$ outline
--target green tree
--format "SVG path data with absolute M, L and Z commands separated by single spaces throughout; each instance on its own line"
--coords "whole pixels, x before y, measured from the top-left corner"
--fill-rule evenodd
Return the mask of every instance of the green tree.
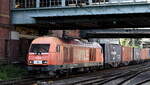
M 130 38 L 122 38 L 124 39 L 120 39 L 120 45 L 125 46 L 133 47 L 140 48 L 141 48 L 142 40 L 141 38 L 134 38 L 136 39 Z

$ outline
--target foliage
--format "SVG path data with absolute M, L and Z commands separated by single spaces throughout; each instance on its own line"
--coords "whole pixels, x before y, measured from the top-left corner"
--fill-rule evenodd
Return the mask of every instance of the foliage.
M 27 74 L 27 71 L 24 69 L 18 66 L 14 65 L 7 65 L 3 66 L 0 66 L 0 80 L 7 80 L 15 78 L 18 78 L 22 76 Z
M 120 39 L 120 44 L 123 46 L 128 46 L 137 48 L 141 48 L 142 43 L 142 39 L 138 38 L 134 39 L 130 38 L 123 38 L 125 39 Z

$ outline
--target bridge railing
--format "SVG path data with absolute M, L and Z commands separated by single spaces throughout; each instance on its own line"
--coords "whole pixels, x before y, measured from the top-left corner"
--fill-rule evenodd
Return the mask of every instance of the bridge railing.
M 98 6 L 110 4 L 117 4 L 115 5 L 119 4 L 118 5 L 122 3 L 122 4 L 125 3 L 134 3 L 132 4 L 137 3 L 149 3 L 150 1 L 150 0 L 13 0 L 13 8 L 41 8 L 45 7 L 48 8 L 63 7 L 76 7 L 81 6 L 79 7 L 88 6 Z

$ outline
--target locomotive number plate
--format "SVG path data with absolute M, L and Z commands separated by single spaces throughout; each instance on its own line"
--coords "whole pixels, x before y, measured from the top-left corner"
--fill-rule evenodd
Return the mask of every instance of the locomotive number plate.
M 42 61 L 34 61 L 34 64 L 42 64 Z

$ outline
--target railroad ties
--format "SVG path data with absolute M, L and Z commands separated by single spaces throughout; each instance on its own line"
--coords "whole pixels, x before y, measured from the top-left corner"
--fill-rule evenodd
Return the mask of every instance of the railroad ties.
M 125 67 L 117 68 L 101 70 L 96 72 L 91 73 L 87 73 L 80 75 L 80 74 L 73 77 L 62 79 L 63 78 L 53 81 L 47 81 L 41 82 L 39 81 L 35 84 L 40 85 L 150 85 L 149 83 L 150 79 L 150 63 L 143 63 L 145 64 L 137 65 L 127 66 Z
M 41 78 L 30 76 L 18 79 L 10 80 L 0 81 L 0 85 L 150 85 L 150 62 L 147 62 L 142 64 L 136 65 L 127 66 L 118 68 L 105 69 L 94 72 L 89 73 L 85 73 L 73 75 L 65 76 L 60 76 L 60 78 Z

